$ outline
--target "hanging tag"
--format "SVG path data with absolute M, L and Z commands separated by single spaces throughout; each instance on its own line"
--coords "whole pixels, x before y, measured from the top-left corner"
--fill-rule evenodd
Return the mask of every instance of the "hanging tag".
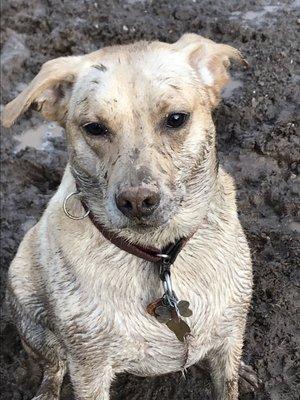
M 174 333 L 179 341 L 184 342 L 184 341 L 188 334 L 190 334 L 191 330 L 187 323 L 182 320 L 180 317 L 178 320 L 170 319 L 166 324 L 169 329 Z
M 188 317 L 192 316 L 193 312 L 192 311 L 189 307 L 190 305 L 188 301 L 182 300 L 178 302 L 177 305 L 179 312 L 182 317 Z
M 183 300 L 179 301 L 175 293 L 172 288 L 171 273 L 170 268 L 178 253 L 176 252 L 181 250 L 174 247 L 173 251 L 175 255 L 175 258 L 171 258 L 169 254 L 159 254 L 162 258 L 160 274 L 160 277 L 163 283 L 164 293 L 163 297 L 156 300 L 149 304 L 146 309 L 148 313 L 156 318 L 158 322 L 166 325 L 175 335 L 179 341 L 184 342 L 185 338 L 192 332 L 189 326 L 181 317 L 189 317 L 192 315 L 192 311 L 189 307 L 190 305 L 188 301 Z

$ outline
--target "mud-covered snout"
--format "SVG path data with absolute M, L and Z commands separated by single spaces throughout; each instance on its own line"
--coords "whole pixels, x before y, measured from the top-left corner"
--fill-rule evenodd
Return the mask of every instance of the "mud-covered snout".
M 139 185 L 141 186 L 130 186 L 124 187 L 118 191 L 115 196 L 115 201 L 118 209 L 127 217 L 131 219 L 144 219 L 151 216 L 160 204 L 161 196 L 159 189 L 155 187 L 151 188 Z
M 106 212 L 111 224 L 120 229 L 127 227 L 141 229 L 141 227 L 158 227 L 168 222 L 171 213 L 173 209 L 172 194 L 167 176 L 161 173 L 156 167 L 158 163 L 151 161 L 146 157 L 150 152 L 144 151 L 139 153 L 139 157 L 135 159 L 132 157 L 126 157 L 128 153 L 121 156 L 113 167 L 108 182 L 108 193 L 106 205 Z M 156 159 L 152 153 L 153 160 Z

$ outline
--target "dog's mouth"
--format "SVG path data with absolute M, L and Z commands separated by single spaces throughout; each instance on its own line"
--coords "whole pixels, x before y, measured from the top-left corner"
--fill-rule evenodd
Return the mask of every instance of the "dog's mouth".
M 177 213 L 181 204 L 182 195 L 178 196 L 175 192 L 172 199 L 171 195 L 164 195 L 158 207 L 151 214 L 140 216 L 127 215 L 119 210 L 116 206 L 113 195 L 104 196 L 104 202 L 99 204 L 99 201 L 90 203 L 95 214 L 101 216 L 102 223 L 108 228 L 113 230 L 128 231 L 139 233 L 153 232 L 158 229 L 161 229 L 168 226 L 173 218 Z
M 111 202 L 106 202 L 105 214 L 106 226 L 111 227 L 111 229 L 124 230 L 130 231 L 138 233 L 149 233 L 154 232 L 158 229 L 162 229 L 168 226 L 173 218 L 179 211 L 180 203 L 181 205 L 182 196 L 181 195 L 178 203 L 177 199 L 165 201 L 155 210 L 153 214 L 137 218 L 133 217 L 130 218 L 122 213 L 114 207 L 113 207 Z
M 113 213 L 114 214 L 107 213 L 106 216 L 107 219 L 106 226 L 111 226 L 111 229 L 126 230 L 138 233 L 150 233 L 160 228 L 166 227 L 170 222 L 174 213 L 170 209 L 165 212 L 158 212 L 157 215 L 153 215 L 149 217 L 139 218 L 128 218 L 122 215 L 117 214 Z
M 165 218 L 159 218 L 148 220 L 147 219 L 143 220 L 130 220 L 126 221 L 126 223 L 121 226 L 120 225 L 120 229 L 129 229 L 140 233 L 145 232 L 149 232 L 154 231 L 158 228 L 160 228 L 168 225 L 170 218 L 170 216 L 166 216 Z

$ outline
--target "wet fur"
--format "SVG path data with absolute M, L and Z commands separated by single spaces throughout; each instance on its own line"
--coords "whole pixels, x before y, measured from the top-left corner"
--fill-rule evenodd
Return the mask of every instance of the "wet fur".
M 103 49 L 86 56 L 67 57 L 47 62 L 29 87 L 4 109 L 3 122 L 7 127 L 29 107 L 36 104 L 44 116 L 65 125 L 69 148 L 69 162 L 60 186 L 38 224 L 27 233 L 9 270 L 8 289 L 8 303 L 25 348 L 44 368 L 44 378 L 36 400 L 57 400 L 64 373 L 68 369 L 78 399 L 108 400 L 110 384 L 116 374 L 125 371 L 144 376 L 156 375 L 181 370 L 206 358 L 211 368 L 215 399 L 234 400 L 238 398 L 238 376 L 247 311 L 251 296 L 252 284 L 251 262 L 248 245 L 237 217 L 234 182 L 218 165 L 215 147 L 215 131 L 211 116 L 212 109 L 217 105 L 221 89 L 228 80 L 227 70 L 229 58 L 242 59 L 237 50 L 194 35 L 185 35 L 173 45 L 157 42 L 145 42 Z M 146 312 L 147 305 L 161 296 L 162 290 L 156 266 L 120 250 L 105 239 L 88 219 L 73 222 L 64 213 L 62 207 L 65 197 L 76 189 L 75 179 L 79 182 L 84 199 L 99 220 L 126 240 L 161 248 L 173 241 L 197 231 L 179 255 L 172 269 L 173 283 L 179 298 L 190 302 L 194 314 L 189 320 L 192 334 L 184 345 L 176 339 L 173 333 Z M 129 220 L 116 210 L 114 195 L 125 185 L 141 185 L 158 188 L 163 199 L 153 216 L 142 222 Z M 186 126 L 177 132 L 168 132 L 163 124 L 164 117 L 175 108 L 187 110 L 192 114 Z M 110 127 L 110 133 L 107 137 L 94 139 L 84 134 L 81 125 L 96 118 Z M 74 197 L 68 204 L 73 215 L 81 215 L 84 211 L 78 198 Z

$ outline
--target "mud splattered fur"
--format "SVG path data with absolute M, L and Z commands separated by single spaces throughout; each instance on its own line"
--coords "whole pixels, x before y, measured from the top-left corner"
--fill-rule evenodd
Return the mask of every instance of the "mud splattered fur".
M 9 126 L 30 107 L 36 105 L 46 118 L 56 121 L 66 128 L 69 151 L 69 162 L 60 186 L 38 224 L 27 233 L 10 268 L 7 299 L 25 349 L 39 362 L 44 371 L 44 378 L 35 400 L 58 400 L 63 375 L 68 369 L 77 399 L 109 400 L 109 386 L 116 374 L 124 371 L 144 376 L 168 373 L 207 359 L 211 367 L 215 399 L 234 400 L 238 399 L 238 376 L 247 311 L 251 296 L 252 276 L 249 249 L 237 216 L 233 180 L 218 166 L 215 148 L 215 131 L 210 111 L 218 104 L 221 90 L 229 79 L 227 71 L 230 57 L 245 63 L 238 51 L 227 45 L 218 44 L 194 34 L 186 34 L 177 43 L 141 42 L 130 45 L 105 48 L 85 56 L 63 57 L 47 62 L 25 90 L 4 109 L 3 124 Z M 186 344 L 179 343 L 168 329 L 146 313 L 147 304 L 161 296 L 161 284 L 155 267 L 150 263 L 122 251 L 103 238 L 88 218 L 80 221 L 70 220 L 63 212 L 62 204 L 66 196 L 75 190 L 75 178 L 80 184 L 83 197 L 95 216 L 110 229 L 132 243 L 161 247 L 198 229 L 178 257 L 173 267 L 173 279 L 178 297 L 189 301 L 194 313 L 189 320 L 192 333 Z M 152 216 L 139 223 L 122 215 L 115 205 L 115 195 L 122 187 L 138 185 L 157 189 L 162 197 L 159 206 Z M 177 131 L 169 131 L 163 121 L 169 113 L 185 111 L 189 116 L 187 123 Z M 100 122 L 109 127 L 107 135 L 100 138 L 88 136 L 82 127 L 92 121 Z M 80 215 L 84 212 L 78 197 L 69 202 L 71 214 Z

